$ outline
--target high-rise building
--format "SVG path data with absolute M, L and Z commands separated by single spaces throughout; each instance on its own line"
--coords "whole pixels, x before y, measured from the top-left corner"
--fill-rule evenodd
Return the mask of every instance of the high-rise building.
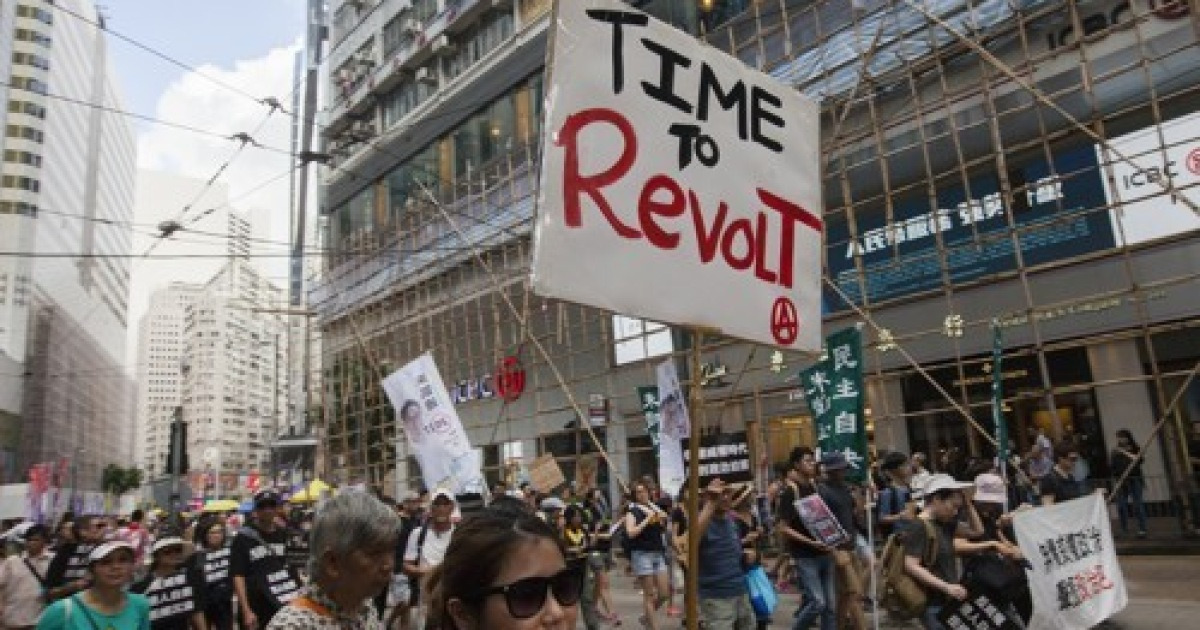
M 183 332 L 182 395 L 183 419 L 187 424 L 187 446 L 192 470 L 219 472 L 222 486 L 227 492 L 238 475 L 258 472 L 264 476 L 273 467 L 269 451 L 280 427 L 286 425 L 288 385 L 288 331 L 286 318 L 261 306 L 281 303 L 285 294 L 244 260 L 232 259 L 197 293 L 186 311 Z
M 203 292 L 204 284 L 174 282 L 152 293 L 149 306 L 139 324 L 137 363 L 140 372 L 137 381 L 137 419 L 136 462 L 139 468 L 151 473 L 166 470 L 165 461 L 169 446 L 170 424 L 174 418 L 176 408 L 182 405 L 183 379 L 183 368 L 186 363 L 186 341 L 185 334 L 188 311 Z
M 30 463 L 70 460 L 81 488 L 98 489 L 101 468 L 109 463 L 124 464 L 130 460 L 132 389 L 122 367 L 128 307 L 133 183 L 136 163 L 134 136 L 126 119 L 107 110 L 123 108 L 109 65 L 103 18 L 90 0 L 25 0 L 6 4 L 0 17 L 0 48 L 9 60 L 4 116 L 4 159 L 0 166 L 0 240 L 5 251 L 26 253 L 0 259 L 0 362 L 9 372 L 0 383 L 0 450 L 5 480 L 19 480 Z

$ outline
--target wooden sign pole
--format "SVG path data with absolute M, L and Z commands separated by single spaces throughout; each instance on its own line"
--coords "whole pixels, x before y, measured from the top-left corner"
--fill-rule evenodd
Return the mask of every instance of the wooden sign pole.
M 687 567 L 685 571 L 685 613 L 686 627 L 690 630 L 699 630 L 699 603 L 698 586 L 699 550 L 702 532 L 696 527 L 698 521 L 700 492 L 699 483 L 699 459 L 701 432 L 703 426 L 704 406 L 701 370 L 704 329 L 692 327 L 691 331 L 690 366 L 691 385 L 689 416 L 691 420 L 689 447 L 686 507 L 687 521 Z

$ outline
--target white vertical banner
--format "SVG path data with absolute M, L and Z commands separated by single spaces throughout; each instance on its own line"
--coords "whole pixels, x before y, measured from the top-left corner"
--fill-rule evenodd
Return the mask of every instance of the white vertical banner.
M 1124 608 L 1129 600 L 1113 543 L 1107 509 L 1102 494 L 1095 493 L 1085 497 L 1057 504 L 1016 513 L 1014 524 L 1021 550 L 1033 566 L 1027 573 L 1034 604 L 1034 614 L 1029 626 L 1030 630 L 1070 630 L 1091 628 Z
M 531 275 L 534 292 L 666 323 L 701 326 L 743 339 L 790 349 L 815 351 L 821 348 L 821 263 L 823 238 L 819 108 L 796 90 L 689 35 L 616 0 L 556 2 L 551 68 L 546 87 L 546 125 Z
M 659 482 L 661 489 L 673 498 L 677 496 L 687 478 L 687 472 L 684 464 L 682 440 L 690 437 L 691 422 L 674 361 L 669 359 L 658 366 L 656 370 L 659 399 L 660 432 L 659 451 Z
M 430 488 L 444 488 L 456 494 L 483 493 L 487 487 L 482 474 L 479 454 L 471 445 L 431 355 L 427 352 L 383 379 L 382 385 L 395 410 L 401 427 L 408 441 L 410 452 L 418 459 L 425 487 Z

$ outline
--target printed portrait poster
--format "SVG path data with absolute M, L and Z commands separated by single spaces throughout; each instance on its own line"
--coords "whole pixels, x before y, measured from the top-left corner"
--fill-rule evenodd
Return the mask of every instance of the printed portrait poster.
M 411 453 L 417 458 L 426 488 L 447 488 L 456 494 L 481 493 L 486 490 L 479 454 L 471 445 L 431 355 L 426 353 L 385 378 L 382 385 L 396 412 L 398 422 L 407 440 Z
M 846 544 L 850 539 L 848 535 L 819 494 L 813 494 L 796 500 L 795 505 L 799 517 L 811 534 L 828 546 L 837 547 Z
M 1127 605 L 1128 596 L 1113 542 L 1107 510 L 1101 494 L 1095 493 L 1085 497 L 1016 513 L 1014 525 L 1021 550 L 1034 568 L 1026 572 L 1034 605 L 1034 613 L 1029 625 L 1030 630 L 1061 630 L 1091 628 L 1120 611 Z
M 818 106 L 805 95 L 702 41 L 617 0 L 558 1 L 546 85 L 546 118 L 531 276 L 533 292 L 654 321 L 710 328 L 729 336 L 787 349 L 815 351 L 821 349 L 821 280 L 824 231 L 820 174 L 820 127 Z
M 684 464 L 683 447 L 684 441 L 691 433 L 690 419 L 674 362 L 669 360 L 657 366 L 656 372 L 659 397 L 659 482 L 663 490 L 671 496 L 677 496 L 687 478 L 687 472 Z

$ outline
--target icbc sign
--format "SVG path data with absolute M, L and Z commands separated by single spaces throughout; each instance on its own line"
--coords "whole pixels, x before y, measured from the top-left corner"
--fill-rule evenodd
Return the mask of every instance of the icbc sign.
M 498 365 L 495 380 L 496 393 L 506 402 L 512 402 L 518 399 L 524 392 L 526 376 L 520 359 L 515 356 L 510 356 L 504 358 Z

